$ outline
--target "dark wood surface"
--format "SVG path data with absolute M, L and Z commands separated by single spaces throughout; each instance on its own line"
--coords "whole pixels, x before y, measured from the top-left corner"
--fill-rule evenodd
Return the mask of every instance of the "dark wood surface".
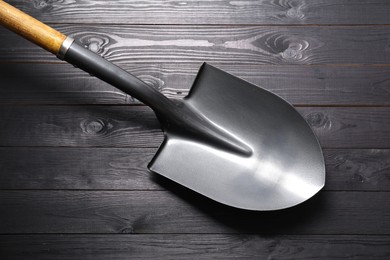
M 390 220 L 385 210 L 390 208 L 390 201 L 387 196 L 388 192 L 377 192 L 329 191 L 323 192 L 301 205 L 285 210 L 273 212 L 249 212 L 228 207 L 219 204 L 165 180 L 156 177 L 155 181 L 166 189 L 155 191 L 124 191 L 120 190 L 108 191 L 75 191 L 41 190 L 1 191 L 1 207 L 7 209 L 0 217 L 0 231 L 7 234 L 68 233 L 110 233 L 164 234 L 227 233 L 284 234 L 322 234 L 387 235 Z M 377 216 L 384 216 L 380 220 Z
M 315 256 L 315 259 L 336 259 L 341 257 L 348 259 L 377 259 L 388 260 L 389 236 L 358 236 L 344 235 L 280 236 L 205 234 L 187 234 L 151 235 L 123 234 L 121 235 L 20 235 L 14 235 L 0 237 L 0 245 L 4 248 L 7 255 L 15 256 L 15 259 L 84 259 L 88 260 L 125 259 L 149 259 L 193 259 L 195 254 L 197 259 L 282 259 L 286 260 L 297 259 L 313 259 L 309 256 Z
M 170 98 L 183 98 L 188 92 L 201 63 L 206 61 L 275 93 L 295 105 L 317 135 L 323 148 L 326 166 L 326 186 L 319 194 L 299 206 L 277 212 L 254 212 L 238 210 L 221 205 L 148 171 L 146 167 L 164 137 L 152 111 L 131 97 L 61 61 L 0 27 L 0 259 L 322 259 L 390 259 L 390 2 L 386 0 L 369 1 L 359 0 L 193 1 L 23 1 L 9 0 L 12 4 L 79 40 L 87 47 L 135 74 Z
M 252 1 L 240 0 L 234 1 L 224 0 L 206 1 L 208 0 L 192 1 L 106 1 L 110 4 L 106 4 L 102 1 L 97 0 L 59 1 L 29 1 L 7 0 L 14 5 L 46 22 L 66 23 L 82 23 L 136 24 L 267 24 L 386 24 L 390 22 L 389 14 L 390 6 L 387 0 L 366 1 L 362 0 L 282 0 Z
M 390 27 L 386 26 L 235 26 L 217 25 L 213 26 L 187 25 L 114 25 L 64 24 L 66 25 L 52 25 L 57 29 L 79 41 L 85 46 L 117 64 L 130 63 L 134 65 L 148 63 L 154 64 L 165 63 L 200 63 L 205 62 L 234 64 L 235 63 L 255 65 L 262 64 L 294 64 L 298 65 L 317 64 L 367 64 L 386 64 L 390 58 L 390 49 L 388 40 L 390 36 Z M 7 41 L 0 45 L 0 55 L 6 60 L 15 62 L 26 61 L 32 62 L 43 61 L 50 62 L 57 61 L 56 57 L 45 51 L 37 51 L 39 48 L 15 35 L 11 35 L 3 28 L 0 32 L 0 38 L 7 37 Z
M 390 106 L 390 66 L 372 66 L 368 65 L 354 66 L 330 66 L 326 65 L 308 66 L 282 65 L 253 65 L 212 63 L 224 70 L 273 92 L 279 95 L 294 105 L 351 106 Z M 113 87 L 68 64 L 63 63 L 54 65 L 45 63 L 0 63 L 0 71 L 2 72 L 0 94 L 0 104 L 103 104 L 108 105 L 139 104 L 139 102 Z M 151 64 L 147 63 L 135 65 L 130 62 L 121 66 L 157 89 L 170 98 L 183 98 L 188 92 L 190 88 L 201 63 L 188 64 L 184 63 L 168 63 Z M 20 71 L 23 71 L 23 77 L 20 77 Z

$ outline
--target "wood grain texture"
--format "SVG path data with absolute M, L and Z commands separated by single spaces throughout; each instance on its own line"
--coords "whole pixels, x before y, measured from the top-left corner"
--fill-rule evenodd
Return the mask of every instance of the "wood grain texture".
M 343 105 L 366 106 L 373 105 L 390 106 L 390 67 L 386 66 L 321 66 L 269 65 L 216 64 L 215 66 L 273 92 L 295 105 Z M 0 104 L 140 104 L 137 100 L 96 78 L 68 64 L 0 64 Z M 197 72 L 201 64 L 179 64 L 162 63 L 160 64 L 144 64 L 136 65 L 122 64 L 121 66 L 170 98 L 182 98 L 187 95 Z
M 154 174 L 150 173 L 147 169 L 147 165 L 157 150 L 157 148 L 63 148 L 15 148 L 8 147 L 4 148 L 0 148 L 0 189 L 106 189 L 113 190 L 117 189 L 124 190 L 159 190 L 163 189 L 153 179 Z
M 0 109 L 0 117 L 3 121 L 0 122 L 0 146 L 74 146 L 89 147 L 94 146 L 113 147 L 118 146 L 147 147 L 156 147 L 163 141 L 163 135 L 158 122 L 153 112 L 149 108 L 141 106 L 133 106 L 131 107 L 123 106 L 114 107 L 106 106 L 3 106 Z
M 66 36 L 30 16 L 14 7 L 10 5 L 3 1 L 0 1 L 0 24 L 20 35 L 32 42 L 52 53 L 57 55 L 63 42 L 66 38 Z
M 7 234 L 18 233 L 107 233 L 111 234 L 126 233 L 136 233 L 140 234 L 151 233 L 182 233 L 186 234 L 191 233 L 245 233 L 268 234 L 375 234 L 390 235 L 390 218 L 389 214 L 390 202 L 387 192 L 321 192 L 309 201 L 289 209 L 279 211 L 261 212 L 240 210 L 217 203 L 194 192 L 161 178 L 160 183 L 165 186 L 166 191 L 15 191 L 0 191 L 0 205 L 3 211 L 0 217 L 0 233 Z
M 390 150 L 370 149 L 361 150 L 357 149 L 326 149 L 324 153 L 326 168 L 326 185 L 329 186 L 324 188 L 327 190 L 366 190 L 379 191 L 384 190 L 389 191 L 390 187 Z
M 158 148 L 32 148 L 22 147 L 18 148 L 4 147 L 0 149 L 0 189 L 30 189 L 43 190 L 48 189 L 52 190 L 56 189 L 115 190 L 164 190 L 164 188 L 155 181 L 155 175 L 147 170 L 147 166 L 156 152 Z M 390 191 L 390 150 L 368 149 L 361 150 L 357 149 L 326 149 L 324 152 L 326 168 L 326 184 L 323 190 L 332 191 Z
M 390 8 L 389 2 L 385 0 L 368 1 L 360 0 L 318 0 L 314 1 L 306 0 L 287 0 L 245 1 L 241 0 L 233 1 L 226 0 L 200 1 L 166 1 L 162 0 L 152 1 L 110 1 L 109 5 L 99 0 L 63 1 L 49 1 L 45 0 L 35 1 L 6 0 L 34 16 L 47 22 L 64 23 L 99 23 L 154 24 L 390 24 L 389 16 Z
M 108 147 L 157 147 L 161 144 L 163 137 L 159 124 L 153 112 L 149 108 L 142 106 L 4 106 L 0 106 L 0 146 L 35 146 Z M 390 109 L 386 107 L 349 108 L 339 107 L 299 107 L 298 110 L 310 125 L 318 137 L 323 148 L 390 148 Z
M 0 243 L 3 259 L 46 259 L 50 260 L 55 259 L 106 260 L 107 258 L 114 259 L 196 259 L 279 259 L 283 260 L 298 259 L 370 259 L 387 260 L 390 255 L 390 236 L 285 236 L 275 237 L 251 235 L 224 235 L 212 234 L 194 235 L 190 234 L 184 235 L 133 235 L 108 236 L 100 235 L 12 235 L 0 236 Z
M 270 27 L 260 26 L 156 26 L 104 25 L 55 25 L 60 32 L 72 37 L 91 50 L 116 63 L 142 64 L 147 63 L 153 64 L 160 63 L 194 63 L 209 62 L 229 64 L 250 64 L 254 65 L 263 64 L 390 64 L 390 26 L 365 26 L 361 27 L 351 26 L 340 27 L 319 26 L 299 27 L 289 26 L 285 27 L 279 26 Z M 36 62 L 41 61 L 52 62 L 57 60 L 54 56 L 39 50 L 38 48 L 1 28 L 0 38 L 8 39 L 0 45 L 0 61 Z
M 389 133 L 390 123 L 386 120 L 390 119 L 390 110 L 386 108 L 366 107 L 368 108 L 340 108 L 334 107 L 322 108 L 318 107 L 312 108 L 309 107 L 305 108 L 298 108 L 298 110 L 311 127 L 319 139 L 323 148 L 386 148 L 390 143 L 390 137 Z

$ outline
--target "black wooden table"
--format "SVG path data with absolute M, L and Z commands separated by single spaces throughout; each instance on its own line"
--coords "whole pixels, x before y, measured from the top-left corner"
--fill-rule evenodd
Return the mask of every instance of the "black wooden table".
M 133 73 L 171 98 L 182 98 L 187 94 L 199 66 L 205 61 L 276 93 L 295 105 L 316 133 L 324 150 L 327 172 L 326 186 L 316 197 L 298 206 L 278 212 L 254 212 L 238 210 L 221 205 L 147 171 L 146 167 L 162 140 L 163 135 L 152 111 L 131 97 L 61 61 L 4 29 L 0 31 L 0 259 L 129 259 L 144 258 L 167 259 L 244 259 L 390 259 L 390 2 L 386 0 L 286 0 L 246 1 L 242 0 L 194 1 L 109 1 L 91 0 L 69 1 L 13 1 L 8 2 L 80 41 L 88 48 Z

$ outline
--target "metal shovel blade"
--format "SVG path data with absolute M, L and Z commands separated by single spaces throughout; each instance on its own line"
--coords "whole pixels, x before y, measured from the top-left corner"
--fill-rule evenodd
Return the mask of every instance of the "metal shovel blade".
M 198 74 L 189 94 L 182 102 L 187 105 L 218 128 L 239 140 L 251 149 L 250 155 L 234 153 L 213 145 L 184 137 L 169 131 L 165 130 L 165 139 L 158 152 L 149 165 L 149 169 L 214 200 L 234 207 L 251 210 L 274 210 L 286 208 L 296 205 L 308 199 L 318 192 L 324 186 L 325 178 L 325 168 L 323 156 L 319 143 L 311 129 L 302 116 L 288 103 L 274 94 L 218 69 L 208 64 L 204 64 Z

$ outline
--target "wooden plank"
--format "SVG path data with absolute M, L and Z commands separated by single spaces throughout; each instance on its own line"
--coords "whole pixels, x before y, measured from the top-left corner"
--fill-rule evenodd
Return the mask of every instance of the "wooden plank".
M 390 26 L 342 26 L 311 26 L 307 27 L 297 26 L 274 26 L 270 27 L 260 26 L 180 26 L 176 25 L 164 26 L 97 25 L 68 25 L 55 25 L 55 28 L 81 42 L 82 45 L 116 63 L 144 64 L 169 63 L 194 63 L 209 62 L 229 64 L 249 64 L 253 65 L 264 64 L 389 64 L 390 58 L 389 44 Z M 42 50 L 16 35 L 2 28 L 0 32 L 0 38 L 5 40 L 0 46 L 0 61 L 29 62 L 45 61 L 49 62 L 58 61 L 54 56 Z
M 222 69 L 273 92 L 294 104 L 317 105 L 363 105 L 390 106 L 390 66 L 343 66 L 339 67 L 325 66 L 254 65 L 230 64 L 214 64 Z M 138 104 L 139 102 L 113 87 L 68 64 L 29 64 L 0 64 L 0 104 L 7 104 Z M 182 98 L 187 94 L 194 80 L 200 64 L 174 64 L 163 63 L 159 64 L 148 64 L 134 65 L 122 64 L 123 68 L 140 78 L 170 98 Z
M 163 135 L 160 129 L 159 123 L 154 114 L 149 108 L 141 106 L 134 106 L 130 107 L 124 106 L 113 107 L 107 106 L 2 106 L 0 109 L 0 117 L 3 121 L 0 124 L 0 146 L 69 146 L 88 147 L 95 146 L 111 147 L 120 146 L 147 147 L 156 147 L 163 141 Z
M 55 189 L 132 190 L 164 190 L 164 188 L 155 181 L 155 175 L 147 170 L 147 165 L 157 150 L 157 148 L 32 148 L 22 147 L 18 148 L 4 147 L 0 149 L 0 189 Z M 388 170 L 390 166 L 390 150 L 362 149 L 326 149 L 324 153 L 327 172 L 325 190 L 374 191 L 390 191 L 390 180 L 388 176 Z
M 30 191 L 26 190 L 18 191 L 0 191 L 0 204 L 2 211 L 0 218 L 0 233 L 6 234 L 23 233 L 123 233 L 166 233 L 246 233 L 269 234 L 376 234 L 390 235 L 390 220 L 389 213 L 390 207 L 389 192 L 322 192 L 307 202 L 287 210 L 266 212 L 246 211 L 225 206 L 214 202 L 192 191 L 166 180 L 162 179 L 160 184 L 165 186 L 168 191 Z
M 147 169 L 147 165 L 157 150 L 157 148 L 63 148 L 15 148 L 8 147 L 4 148 L 0 148 L 0 189 L 108 189 L 112 190 L 116 189 L 141 190 L 159 190 L 163 189 L 153 179 L 154 174 L 150 173 Z
M 230 1 L 226 0 L 208 1 L 116 1 L 104 2 L 97 0 L 65 1 L 27 1 L 7 0 L 7 1 L 34 16 L 46 22 L 63 23 L 103 23 L 162 24 L 389 24 L 390 4 L 385 0 L 377 0 L 373 2 L 361 0 L 350 1 L 346 0 L 286 1 L 281 0 L 271 1 Z
M 0 246 L 4 259 L 75 259 L 92 260 L 105 259 L 181 259 L 320 259 L 388 259 L 390 254 L 390 236 L 281 236 L 263 237 L 255 235 L 217 235 L 213 234 L 193 235 L 179 235 L 120 235 L 116 236 L 98 235 L 6 235 L 0 236 Z
M 60 146 L 83 147 L 99 146 L 104 147 L 158 147 L 164 138 L 158 123 L 153 113 L 149 108 L 142 106 L 0 106 L 0 146 Z M 302 114 L 319 138 L 322 148 L 390 148 L 390 107 L 365 107 L 361 108 L 329 107 L 299 107 L 298 111 Z
M 322 147 L 327 148 L 386 148 L 390 143 L 390 138 L 389 134 L 390 126 L 390 110 L 387 108 L 377 108 L 373 107 L 361 108 L 344 108 L 330 107 L 326 108 L 314 107 L 315 108 L 306 107 L 297 109 L 303 116 L 314 131 L 319 139 Z
M 329 150 L 324 150 L 324 154 L 326 165 L 327 180 L 325 189 L 330 190 L 366 190 L 379 191 L 383 190 L 390 191 L 390 179 L 388 175 L 390 167 L 390 150 L 368 149 L 363 150 L 355 149 L 331 149 Z

